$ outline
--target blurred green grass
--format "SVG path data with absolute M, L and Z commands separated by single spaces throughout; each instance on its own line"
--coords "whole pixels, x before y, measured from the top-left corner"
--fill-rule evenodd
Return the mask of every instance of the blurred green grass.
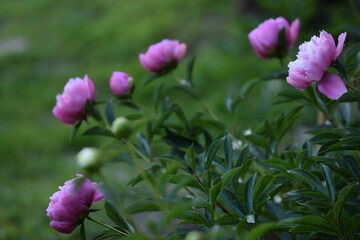
M 233 0 L 226 1 L 208 0 L 126 0 L 62 1 L 40 0 L 1 0 L 0 5 L 0 159 L 0 239 L 73 239 L 57 233 L 48 226 L 49 220 L 45 213 L 50 197 L 64 181 L 74 177 L 76 172 L 80 172 L 74 160 L 74 155 L 84 146 L 95 146 L 98 141 L 91 138 L 78 137 L 70 144 L 68 138 L 72 129 L 56 121 L 51 112 L 55 102 L 55 95 L 60 93 L 69 78 L 89 74 L 96 86 L 98 100 L 107 100 L 111 95 L 108 85 L 108 79 L 113 71 L 126 71 L 140 83 L 148 74 L 138 64 L 138 54 L 146 51 L 148 46 L 164 38 L 177 39 L 188 44 L 189 50 L 184 62 L 189 61 L 190 56 L 197 55 L 194 79 L 203 100 L 220 116 L 231 123 L 231 116 L 225 111 L 224 100 L 229 92 L 235 92 L 247 81 L 269 71 L 277 71 L 280 65 L 276 60 L 262 61 L 256 58 L 247 39 L 247 34 L 261 22 L 270 17 L 283 16 L 291 21 L 299 16 L 301 23 L 301 32 L 298 44 L 324 29 L 336 35 L 345 30 L 349 32 L 349 41 L 359 40 L 359 14 L 354 8 L 358 2 L 352 1 L 298 0 L 294 1 L 280 0 L 267 1 Z M 240 104 L 238 132 L 254 127 L 267 115 L 283 111 L 281 107 L 269 112 L 270 98 L 277 91 L 273 81 L 254 88 L 252 95 Z M 145 103 L 159 84 L 153 83 L 148 87 L 136 90 L 135 97 Z M 185 94 L 177 93 L 174 98 L 183 106 L 195 105 Z M 175 73 L 180 77 L 185 76 L 185 63 Z M 5 40 L 16 45 L 4 45 Z M 173 81 L 165 78 L 158 82 Z M 263 95 L 262 101 L 258 97 L 259 93 Z M 296 54 L 297 47 L 291 53 Z

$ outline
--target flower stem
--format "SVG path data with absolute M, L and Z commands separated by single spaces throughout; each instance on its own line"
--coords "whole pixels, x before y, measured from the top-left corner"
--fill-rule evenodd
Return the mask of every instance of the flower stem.
M 98 224 L 111 230 L 120 234 L 127 236 L 128 236 L 130 235 L 126 233 L 121 231 L 106 224 L 102 222 L 98 221 L 94 219 L 89 216 L 86 217 L 86 218 L 91 221 Z
M 354 91 L 358 93 L 360 93 L 360 90 L 359 90 L 356 88 L 347 83 L 345 83 L 346 86 Z

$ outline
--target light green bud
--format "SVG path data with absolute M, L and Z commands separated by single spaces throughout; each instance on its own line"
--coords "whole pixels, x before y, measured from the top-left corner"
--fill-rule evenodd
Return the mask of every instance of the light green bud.
M 116 118 L 112 124 L 112 128 L 111 126 L 112 131 L 117 137 L 126 138 L 130 135 L 133 129 L 132 122 L 126 118 L 124 117 L 118 117 L 117 120 Z
M 91 170 L 96 170 L 100 167 L 101 163 L 100 158 L 100 151 L 96 148 L 89 147 L 85 147 L 78 153 L 76 157 L 78 166 L 81 168 Z

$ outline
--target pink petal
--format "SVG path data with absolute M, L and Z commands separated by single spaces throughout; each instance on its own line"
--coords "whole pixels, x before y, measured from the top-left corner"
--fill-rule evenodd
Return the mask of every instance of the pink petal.
M 173 56 L 176 61 L 180 61 L 182 59 L 186 52 L 187 48 L 186 44 L 181 44 L 177 46 L 174 50 Z
M 300 23 L 299 19 L 296 19 L 291 23 L 289 31 L 290 33 L 287 38 L 288 44 L 288 48 L 292 48 L 294 45 L 297 39 L 299 31 Z
M 338 44 L 336 48 L 336 52 L 335 56 L 333 60 L 334 60 L 340 55 L 342 51 L 344 46 L 344 42 L 346 38 L 347 33 L 346 32 L 341 34 L 340 34 L 338 38 Z
M 337 75 L 328 73 L 329 72 L 325 72 L 322 78 L 318 83 L 317 81 L 317 87 L 320 92 L 326 96 L 331 99 L 336 99 L 340 98 L 343 94 L 347 92 L 346 86 L 345 85 L 341 78 Z

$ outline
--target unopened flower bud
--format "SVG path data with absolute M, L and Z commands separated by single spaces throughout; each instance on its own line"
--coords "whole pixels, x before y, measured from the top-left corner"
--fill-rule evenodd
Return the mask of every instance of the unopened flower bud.
M 110 79 L 110 88 L 113 93 L 116 97 L 121 98 L 121 99 L 130 97 L 135 87 L 135 82 L 133 78 L 127 74 L 123 72 L 113 72 L 113 73 Z
M 140 54 L 139 57 L 140 62 L 144 69 L 150 72 L 160 74 L 164 74 L 169 72 L 173 70 L 181 60 L 185 54 L 187 47 L 185 43 L 181 43 L 177 40 L 171 40 L 165 39 L 160 42 L 150 46 L 145 54 Z
M 192 231 L 190 232 L 186 235 L 185 240 L 201 240 L 202 238 L 202 236 L 200 232 L 196 231 Z
M 88 147 L 84 148 L 78 153 L 76 157 L 78 166 L 84 169 L 93 170 L 95 170 L 99 168 L 101 164 L 100 157 L 100 153 L 98 149 L 96 148 L 95 148 Z
M 112 124 L 112 128 L 111 126 L 112 131 L 117 137 L 126 138 L 130 135 L 133 129 L 131 122 L 127 118 L 123 117 L 118 117 L 117 120 L 116 118 Z

